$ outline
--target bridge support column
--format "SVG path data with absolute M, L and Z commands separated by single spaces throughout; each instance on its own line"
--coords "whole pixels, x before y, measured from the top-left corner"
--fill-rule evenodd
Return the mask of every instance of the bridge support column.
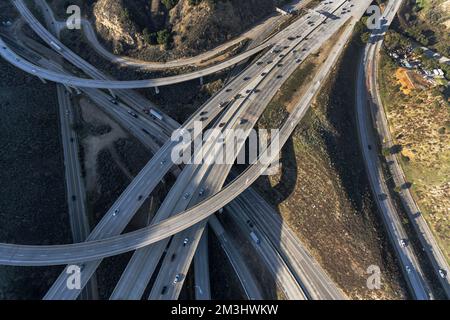
M 156 95 L 157 94 L 161 93 L 160 92 L 158 87 L 154 87 Z
M 40 77 L 38 77 L 41 81 L 42 82 L 45 84 L 47 83 L 46 80 Z

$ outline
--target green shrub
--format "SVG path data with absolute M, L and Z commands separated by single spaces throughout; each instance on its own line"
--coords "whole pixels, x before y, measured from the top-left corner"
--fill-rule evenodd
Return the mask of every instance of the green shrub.
M 158 44 L 167 46 L 170 42 L 171 38 L 171 34 L 168 29 L 164 29 L 157 32 L 157 42 Z

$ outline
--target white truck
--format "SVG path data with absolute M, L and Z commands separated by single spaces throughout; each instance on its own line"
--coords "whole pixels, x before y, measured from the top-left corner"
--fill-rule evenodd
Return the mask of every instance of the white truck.
M 53 41 L 50 42 L 50 43 L 56 50 L 61 51 L 62 51 L 62 48 L 57 44 Z
M 276 45 L 272 48 L 271 53 L 280 53 L 281 51 L 281 47 L 278 45 Z
M 150 114 L 155 118 L 161 121 L 163 120 L 163 116 L 158 112 L 153 109 L 150 109 Z
M 258 245 L 260 244 L 260 240 L 256 234 L 256 233 L 252 231 L 250 234 L 251 237 L 254 242 Z

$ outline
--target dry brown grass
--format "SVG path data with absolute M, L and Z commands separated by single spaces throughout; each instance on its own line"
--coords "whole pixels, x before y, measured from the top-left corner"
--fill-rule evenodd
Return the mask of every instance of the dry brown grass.
M 450 245 L 450 124 L 449 106 L 442 96 L 431 89 L 417 89 L 402 99 L 396 99 L 388 94 L 384 101 L 391 132 L 396 143 L 403 147 L 401 154 L 403 169 L 408 180 L 413 183 L 413 195 L 438 241 L 449 261 Z M 392 76 L 393 70 L 386 64 L 381 73 L 382 86 L 393 88 L 397 80 Z

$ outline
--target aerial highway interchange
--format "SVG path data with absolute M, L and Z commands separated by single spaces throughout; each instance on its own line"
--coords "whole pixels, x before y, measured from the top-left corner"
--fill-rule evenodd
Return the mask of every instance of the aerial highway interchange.
M 250 49 L 215 65 L 188 73 L 164 78 L 127 81 L 115 80 L 100 71 L 60 42 L 59 35 L 60 29 L 51 10 L 43 0 L 35 1 L 43 11 L 48 28 L 42 25 L 22 0 L 11 0 L 22 18 L 48 47 L 24 35 L 17 35 L 18 43 L 9 37 L 0 36 L 0 55 L 16 67 L 43 80 L 57 82 L 65 162 L 69 210 L 74 244 L 39 246 L 1 243 L 0 248 L 0 265 L 40 266 L 74 264 L 80 265 L 82 290 L 71 290 L 66 286 L 68 274 L 64 269 L 43 299 L 75 299 L 81 294 L 88 298 L 97 297 L 95 272 L 104 258 L 130 251 L 134 253 L 109 299 L 141 299 L 151 277 L 156 276 L 147 299 L 178 299 L 190 266 L 194 260 L 196 299 L 210 299 L 208 264 L 207 227 L 209 223 L 230 261 L 249 299 L 260 299 L 262 295 L 258 286 L 229 237 L 214 214 L 227 213 L 239 225 L 271 272 L 287 299 L 346 299 L 345 295 L 330 278 L 268 204 L 251 188 L 251 184 L 267 169 L 268 164 L 259 162 L 251 165 L 229 183 L 227 179 L 232 172 L 232 164 L 201 163 L 178 166 L 171 161 L 173 150 L 181 146 L 170 137 L 176 129 L 180 136 L 187 133 L 196 139 L 195 122 L 218 129 L 224 134 L 223 145 L 234 143 L 227 130 L 240 128 L 245 134 L 231 158 L 235 158 L 267 106 L 286 80 L 309 55 L 315 52 L 338 31 L 342 30 L 330 54 L 277 134 L 280 149 L 294 131 L 351 37 L 354 26 L 370 5 L 369 1 L 343 0 L 323 1 L 284 29 Z M 80 174 L 76 135 L 71 128 L 71 107 L 70 94 L 75 91 L 87 96 L 152 151 L 153 156 L 106 213 L 99 223 L 90 231 L 86 218 L 84 189 Z M 406 237 L 390 199 L 381 201 L 377 195 L 387 193 L 373 153 L 364 146 L 376 144 L 374 136 L 367 132 L 368 112 L 363 110 L 367 103 L 366 88 L 361 88 L 357 99 L 360 141 L 370 182 L 387 230 L 413 297 L 426 300 L 434 298 L 423 279 L 423 272 L 411 247 L 400 245 Z M 245 62 L 252 57 L 253 60 L 181 125 L 160 110 L 152 103 L 131 89 L 161 87 L 201 78 Z M 121 233 L 168 172 L 172 172 L 176 180 L 148 227 L 125 234 Z M 432 249 L 426 250 L 436 270 L 449 269 L 424 221 L 418 223 Z M 360 66 L 375 62 L 374 53 L 381 44 L 383 33 L 375 33 Z M 385 31 L 398 11 L 401 1 L 390 0 L 383 14 Z M 88 77 L 82 78 L 69 73 L 56 61 L 61 58 L 82 70 Z M 206 137 L 203 151 L 213 159 L 221 156 L 214 147 L 219 140 Z M 271 225 L 276 225 L 284 232 L 281 240 L 274 234 Z M 439 278 L 445 291 L 449 296 L 449 279 Z M 268 145 L 260 156 L 275 157 Z M 358 85 L 364 86 L 366 76 L 361 68 Z M 251 241 L 253 229 L 259 236 L 258 241 Z M 151 108 L 157 117 L 145 112 L 144 107 Z M 247 219 L 255 222 L 252 230 L 246 223 Z M 15 46 L 23 47 L 20 53 Z

